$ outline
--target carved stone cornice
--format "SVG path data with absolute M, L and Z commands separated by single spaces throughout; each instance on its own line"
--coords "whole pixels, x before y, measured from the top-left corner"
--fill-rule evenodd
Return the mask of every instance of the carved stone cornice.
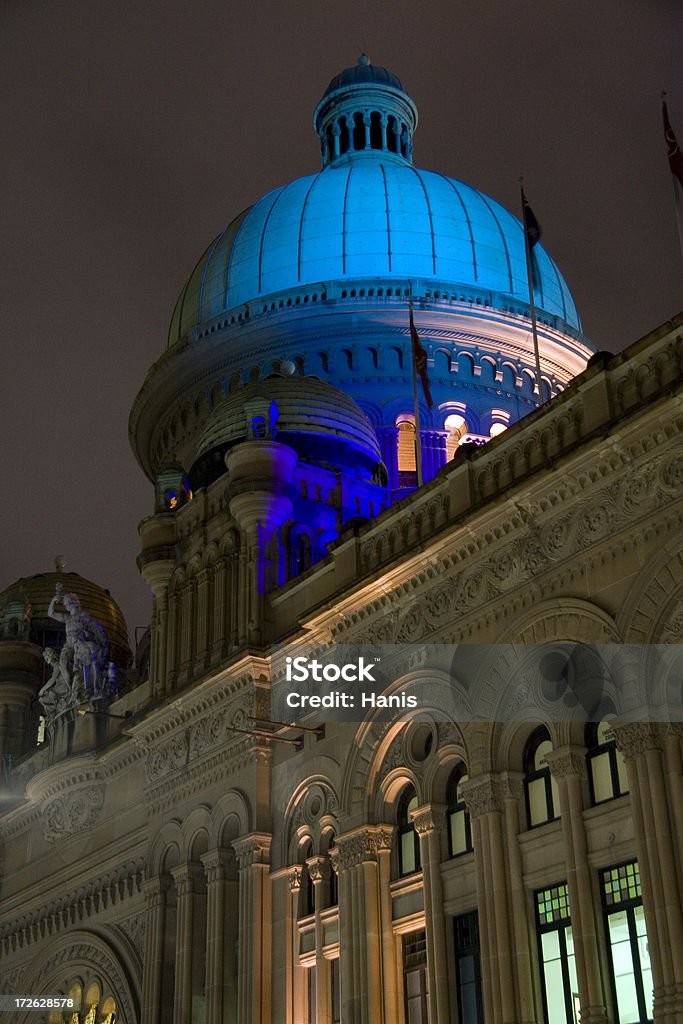
M 467 810 L 472 818 L 495 812 L 500 813 L 503 809 L 504 788 L 500 779 L 491 775 L 481 778 L 469 779 L 461 784 L 461 791 Z
M 431 803 L 420 806 L 410 814 L 416 831 L 420 836 L 428 834 L 432 832 L 442 832 L 445 828 L 445 815 L 446 805 L 438 803 Z
M 557 779 L 575 775 L 581 778 L 586 777 L 586 754 L 585 749 L 577 746 L 567 746 L 549 752 L 544 756 L 552 776 Z
M 333 869 L 337 872 L 351 868 L 361 863 L 376 861 L 379 851 L 391 850 L 393 840 L 394 826 L 388 825 L 364 826 L 344 835 L 336 837 L 336 848 L 330 852 Z
M 270 863 L 270 851 L 272 839 L 270 834 L 258 832 L 254 832 L 233 841 L 232 846 L 235 852 L 240 870 L 256 865 Z

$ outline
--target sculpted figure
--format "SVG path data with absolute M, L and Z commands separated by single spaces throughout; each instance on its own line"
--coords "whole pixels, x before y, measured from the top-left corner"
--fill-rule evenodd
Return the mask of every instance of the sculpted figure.
M 59 665 L 62 676 L 69 686 L 74 704 L 86 696 L 99 697 L 103 695 L 107 680 L 107 668 L 109 660 L 109 646 L 106 633 L 102 626 L 81 608 L 80 602 L 74 594 L 64 593 L 62 585 L 57 583 L 56 592 L 49 605 L 48 616 L 65 624 L 66 636 L 65 643 L 59 655 Z M 59 603 L 64 611 L 56 610 Z
M 42 705 L 48 720 L 52 718 L 71 704 L 71 687 L 68 679 L 64 676 L 57 651 L 53 647 L 48 647 L 43 650 L 44 661 L 52 668 L 51 676 L 38 693 L 38 699 Z

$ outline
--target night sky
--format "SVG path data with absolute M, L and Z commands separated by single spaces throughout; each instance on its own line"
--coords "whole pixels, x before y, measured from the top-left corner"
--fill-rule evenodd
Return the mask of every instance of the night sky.
M 238 0 L 131 0 L 46 3 L 5 0 L 0 17 L 3 45 L 0 78 L 4 87 L 2 324 L 4 333 L 0 409 L 5 464 L 0 541 L 0 589 L 22 576 L 52 569 L 55 554 L 64 554 L 68 567 L 106 586 L 123 607 L 131 632 L 149 619 L 148 590 L 136 571 L 137 523 L 153 509 L 153 493 L 130 453 L 127 436 L 128 410 L 150 364 L 163 353 L 168 323 L 177 295 L 205 246 L 235 215 L 270 189 L 319 168 L 319 144 L 312 128 L 312 111 L 330 79 L 366 49 L 372 60 L 396 72 L 420 109 L 414 162 L 471 183 L 518 213 L 518 176 L 523 173 L 530 202 L 544 230 L 543 242 L 572 286 L 586 333 L 599 349 L 620 350 L 683 309 L 683 277 L 661 121 L 659 92 L 668 89 L 671 123 L 683 142 L 683 7 L 679 0 L 469 0 L 269 3 Z

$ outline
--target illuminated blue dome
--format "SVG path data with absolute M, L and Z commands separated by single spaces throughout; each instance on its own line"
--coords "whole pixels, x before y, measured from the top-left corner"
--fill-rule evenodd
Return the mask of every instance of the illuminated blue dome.
M 251 300 L 302 286 L 316 286 L 334 279 L 413 278 L 488 292 L 489 305 L 505 309 L 507 298 L 528 302 L 523 231 L 520 221 L 498 203 L 467 184 L 432 171 L 420 170 L 398 155 L 372 150 L 341 158 L 316 174 L 305 176 L 271 192 L 231 222 L 206 251 L 193 272 L 175 307 L 169 333 L 169 344 L 173 344 L 197 326 Z M 580 331 L 580 323 L 573 297 L 555 263 L 540 245 L 535 248 L 539 271 L 536 298 L 538 307 Z

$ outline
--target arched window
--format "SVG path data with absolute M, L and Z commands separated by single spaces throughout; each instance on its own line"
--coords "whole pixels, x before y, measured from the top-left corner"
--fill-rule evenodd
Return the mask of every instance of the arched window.
M 387 131 L 387 147 L 390 152 L 396 153 L 398 148 L 397 143 L 397 134 L 396 121 L 394 117 L 390 115 L 388 118 Z
M 466 765 L 460 761 L 451 774 L 447 789 L 447 813 L 449 854 L 451 858 L 472 850 L 472 842 L 470 817 L 462 797 L 461 786 L 468 778 Z
M 310 838 L 302 847 L 300 856 L 302 865 L 301 884 L 299 896 L 299 917 L 306 917 L 314 913 L 315 905 L 314 885 L 308 867 L 305 860 L 313 855 L 313 850 Z
M 610 722 L 606 718 L 598 722 L 589 722 L 586 727 L 586 741 L 591 799 L 594 805 L 621 796 L 629 791 L 625 759 L 617 748 L 615 740 L 609 736 Z
M 404 788 L 399 801 L 397 815 L 398 835 L 399 873 L 401 877 L 415 873 L 421 869 L 419 839 L 410 813 L 417 809 L 418 802 L 414 787 L 409 784 Z
M 306 534 L 298 532 L 290 535 L 289 541 L 290 551 L 290 578 L 295 578 L 307 570 L 312 565 L 311 554 L 311 538 Z
M 373 149 L 382 149 L 382 141 L 381 118 L 378 112 L 375 111 L 371 113 L 370 133 L 371 147 Z
M 354 121 L 353 138 L 353 147 L 355 151 L 360 151 L 365 149 L 365 140 L 366 138 L 363 114 L 357 111 L 353 116 Z
M 446 440 L 447 460 L 452 460 L 455 455 L 458 446 L 463 436 L 468 433 L 468 427 L 465 418 L 460 414 L 453 413 L 446 416 L 444 423 L 444 429 L 449 432 Z
M 328 906 L 338 906 L 338 882 L 337 875 L 330 862 L 329 867 L 328 892 Z M 335 844 L 335 836 L 332 831 L 326 838 L 323 844 L 323 852 L 329 857 L 329 853 Z
M 559 795 L 556 782 L 552 777 L 545 756 L 552 751 L 552 743 L 547 729 L 543 725 L 533 732 L 527 743 L 524 755 L 525 789 L 529 827 L 534 827 L 556 819 L 559 815 Z
M 350 142 L 350 136 L 348 122 L 346 117 L 342 116 L 339 121 L 340 127 L 340 154 L 343 155 L 349 150 Z
M 399 482 L 401 486 L 412 486 L 416 481 L 416 432 L 414 415 L 407 413 L 401 413 L 395 421 L 398 428 L 398 462 Z M 407 474 L 402 479 L 401 474 Z

